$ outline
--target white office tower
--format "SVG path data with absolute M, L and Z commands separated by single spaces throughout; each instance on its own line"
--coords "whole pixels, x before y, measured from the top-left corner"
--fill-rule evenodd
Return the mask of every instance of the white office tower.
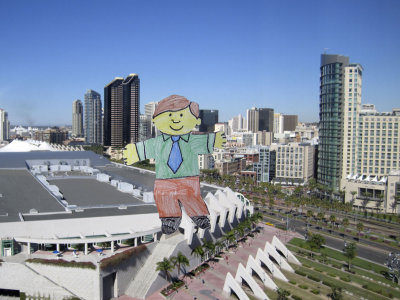
M 157 136 L 159 132 L 158 131 L 152 122 L 153 121 L 151 121 L 156 107 L 158 103 L 159 102 L 151 102 L 146 104 L 145 103 L 144 108 L 145 112 L 144 113 L 150 121 L 151 123 L 150 131 L 151 137 L 153 137 Z
M 361 158 L 362 152 L 358 150 L 358 145 L 360 134 L 359 128 L 361 105 L 362 77 L 363 67 L 359 64 L 350 64 L 344 67 L 344 78 L 342 79 L 344 83 L 344 87 L 342 107 L 343 117 L 343 153 L 341 170 L 342 172 L 341 177 L 342 181 L 341 186 L 343 186 L 343 181 L 348 175 L 357 173 L 357 161 Z
M 8 114 L 5 110 L 0 108 L 0 141 L 3 141 L 9 139 L 9 135 L 10 125 L 8 118 Z
M 273 130 L 274 134 L 282 134 L 284 131 L 283 127 L 284 123 L 284 119 L 283 115 L 279 113 L 275 113 L 274 116 L 273 126 Z
M 231 133 L 236 132 L 237 132 L 241 131 L 245 129 L 245 126 L 244 119 L 240 113 L 239 115 L 234 117 L 228 122 L 229 124 L 230 129 Z

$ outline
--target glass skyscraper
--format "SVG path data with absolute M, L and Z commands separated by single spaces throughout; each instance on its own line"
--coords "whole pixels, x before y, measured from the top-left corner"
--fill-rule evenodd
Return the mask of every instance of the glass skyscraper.
M 320 77 L 320 114 L 318 156 L 318 161 L 317 178 L 318 182 L 334 190 L 338 190 L 340 183 L 342 156 L 343 134 L 343 121 L 345 68 L 349 63 L 349 57 L 338 55 L 322 54 L 321 58 Z
M 140 87 L 140 81 L 137 74 L 131 74 L 124 79 L 122 77 L 118 77 L 104 87 L 104 146 L 109 146 L 121 148 L 130 143 L 134 143 L 139 141 L 139 123 Z
M 84 128 L 85 142 L 91 144 L 102 144 L 103 141 L 102 136 L 102 107 L 101 98 L 100 94 L 93 90 L 88 90 L 84 96 L 85 100 L 85 124 Z

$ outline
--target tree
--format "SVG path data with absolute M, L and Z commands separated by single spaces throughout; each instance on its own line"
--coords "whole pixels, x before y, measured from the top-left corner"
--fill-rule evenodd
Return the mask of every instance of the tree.
M 326 242 L 325 238 L 321 235 L 319 234 L 315 234 L 309 233 L 308 239 L 307 242 L 313 252 L 315 248 L 316 249 L 319 250 L 322 246 L 322 245 L 326 243 Z
M 306 222 L 307 220 L 306 225 L 306 229 L 307 231 L 309 226 L 310 220 L 314 215 L 313 211 L 309 210 L 307 210 L 306 215 Z
M 212 257 L 213 257 L 215 253 L 216 246 L 213 242 L 209 241 L 205 241 L 203 245 L 204 248 L 207 249 L 208 253 L 212 255 L 208 255 Z
M 170 272 L 171 271 L 175 268 L 174 267 L 170 260 L 168 258 L 164 257 L 163 261 L 158 262 L 156 263 L 157 267 L 156 266 L 156 271 L 161 271 L 165 273 L 168 281 L 171 281 L 172 279 Z
M 350 223 L 348 218 L 344 218 L 342 221 L 342 225 L 344 228 L 344 229 L 348 228 L 346 227 L 349 226 Z
M 357 193 L 357 191 L 351 191 L 352 198 L 351 201 L 351 206 L 353 206 L 355 202 L 355 197 L 354 197 Z
M 250 216 L 250 221 L 252 225 L 253 229 L 257 223 L 263 220 L 263 215 L 259 212 L 258 212 L 254 213 L 254 214 Z
M 285 300 L 289 298 L 287 297 L 291 294 L 286 290 L 281 288 L 278 288 L 277 293 L 278 295 L 277 300 Z
M 366 192 L 365 191 L 364 196 L 365 197 L 362 201 L 362 205 L 364 212 L 365 214 L 366 212 L 366 208 L 369 202 L 370 202 L 369 194 L 370 193 Z
M 331 293 L 330 293 L 327 295 L 330 299 L 335 300 L 342 300 L 343 298 L 342 292 L 342 288 L 341 287 L 333 286 L 330 288 L 332 289 Z
M 204 250 L 202 246 L 200 245 L 196 247 L 192 250 L 192 255 L 197 256 L 199 259 L 200 257 L 200 264 L 203 259 L 204 254 Z
M 378 214 L 380 209 L 380 208 L 383 202 L 384 195 L 382 194 L 384 193 L 380 193 L 375 196 L 378 198 L 375 203 L 375 207 L 377 211 Z
M 173 266 L 177 266 L 178 272 L 178 276 L 179 278 L 181 267 L 182 266 L 189 266 L 189 261 L 187 257 L 181 252 L 178 252 L 177 256 L 171 258 L 171 262 L 175 265 Z
M 355 243 L 348 243 L 350 244 L 346 244 L 343 251 L 345 256 L 347 257 L 348 261 L 348 269 L 350 273 L 351 267 L 351 261 L 355 258 L 357 254 L 357 250 L 356 245 Z
M 223 242 L 218 240 L 218 242 L 217 240 L 215 244 L 216 250 L 216 254 L 219 254 L 224 247 L 224 243 Z
M 236 243 L 236 236 L 234 231 L 233 230 L 229 231 L 225 236 L 225 240 L 228 242 L 228 246 L 232 244 L 232 243 Z
M 334 224 L 336 220 L 336 216 L 334 215 L 330 215 L 330 218 L 329 218 L 332 225 Z
M 320 212 L 317 214 L 317 218 L 320 222 L 321 221 L 323 220 L 325 216 L 324 213 Z
M 393 215 L 397 207 L 397 203 L 398 202 L 394 201 L 390 204 L 390 207 L 392 210 Z
M 364 224 L 360 222 L 359 222 L 356 226 L 358 232 L 358 236 L 360 236 L 361 231 L 365 230 L 364 229 Z

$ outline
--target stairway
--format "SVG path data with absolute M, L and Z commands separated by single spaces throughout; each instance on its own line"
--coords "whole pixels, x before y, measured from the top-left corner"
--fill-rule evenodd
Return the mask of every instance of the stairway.
M 125 294 L 129 296 L 144 299 L 153 283 L 158 278 L 159 271 L 156 271 L 156 263 L 163 260 L 164 256 L 165 257 L 169 258 L 172 254 L 177 246 L 181 242 L 185 240 L 184 235 L 178 233 L 176 234 L 162 239 L 166 236 L 163 236 L 159 243 L 158 243 L 150 257 L 146 261 L 133 280 L 130 284 Z

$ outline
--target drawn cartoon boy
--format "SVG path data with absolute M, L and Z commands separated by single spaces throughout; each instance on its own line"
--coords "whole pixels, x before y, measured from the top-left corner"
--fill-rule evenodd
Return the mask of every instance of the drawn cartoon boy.
M 196 125 L 200 125 L 201 121 L 199 117 L 199 105 L 179 95 L 172 95 L 159 102 L 153 116 L 153 122 L 162 134 L 154 138 L 145 141 L 127 145 L 122 154 L 127 165 L 146 159 L 155 159 L 156 166 L 156 179 L 154 185 L 154 197 L 162 224 L 162 233 L 171 234 L 178 229 L 182 215 L 181 206 L 183 206 L 187 214 L 199 228 L 205 229 L 211 227 L 208 217 L 209 213 L 206 205 L 200 194 L 200 183 L 199 178 L 198 155 L 212 153 L 214 148 L 221 148 L 226 141 L 222 132 L 203 134 L 192 134 L 191 132 Z

